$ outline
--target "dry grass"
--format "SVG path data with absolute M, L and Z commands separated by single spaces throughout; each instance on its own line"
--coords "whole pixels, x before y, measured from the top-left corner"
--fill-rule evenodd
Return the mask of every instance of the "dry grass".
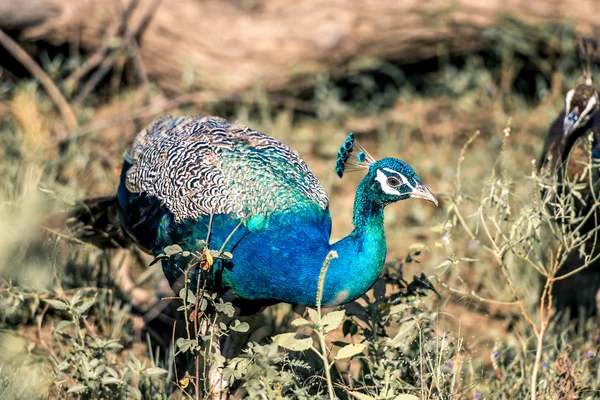
M 577 79 L 575 63 L 563 63 L 565 70 L 551 70 L 537 86 L 538 100 L 515 91 L 515 60 L 510 43 L 503 43 L 503 65 L 487 69 L 480 56 L 472 55 L 461 69 L 449 63 L 423 78 L 427 84 L 417 92 L 406 79 L 396 87 L 394 96 L 377 107 L 341 98 L 345 87 L 322 78 L 310 102 L 317 112 L 311 114 L 288 107 L 274 107 L 260 90 L 236 104 L 195 103 L 170 110 L 173 114 L 221 114 L 270 134 L 297 149 L 330 194 L 334 241 L 350 232 L 353 195 L 361 174 L 337 178 L 333 169 L 337 148 L 351 129 L 374 156 L 398 157 L 410 163 L 423 181 L 438 194 L 442 202 L 437 210 L 415 201 L 401 202 L 385 210 L 389 261 L 401 260 L 404 278 L 425 272 L 442 296 L 416 296 L 390 307 L 400 283 L 396 263 L 388 270 L 387 285 L 381 284 L 361 304 L 372 313 L 367 317 L 348 307 L 344 323 L 324 337 L 326 349 L 341 342 L 365 342 L 365 355 L 336 363 L 331 374 L 339 397 L 392 398 L 406 392 L 425 398 L 472 398 L 479 393 L 490 398 L 531 397 L 531 379 L 537 366 L 537 392 L 546 398 L 597 397 L 598 345 L 595 321 L 582 322 L 577 335 L 569 321 L 556 318 L 545 325 L 539 301 L 541 280 L 539 274 L 520 257 L 503 258 L 496 248 L 511 244 L 503 238 L 523 223 L 523 214 L 540 212 L 539 188 L 530 162 L 538 156 L 547 127 L 559 111 L 563 94 Z M 3 83 L 8 100 L 0 127 L 0 259 L 0 398 L 31 398 L 44 395 L 93 397 L 184 398 L 183 390 L 205 385 L 182 372 L 186 365 L 185 353 L 175 366 L 171 359 L 176 339 L 186 337 L 180 315 L 178 331 L 171 331 L 173 314 L 167 310 L 180 300 L 158 300 L 171 295 L 158 268 L 146 268 L 150 260 L 128 251 L 102 251 L 70 241 L 59 216 L 78 198 L 113 193 L 118 183 L 118 168 L 125 150 L 135 133 L 155 116 L 143 104 L 144 92 L 126 91 L 75 110 L 84 127 L 69 139 L 52 130 L 59 118 L 47 97 L 33 81 Z M 308 398 L 327 391 L 322 360 L 334 353 L 321 350 L 319 358 L 305 353 L 287 353 L 270 342 L 274 335 L 297 330 L 290 322 L 298 317 L 289 305 L 278 305 L 259 314 L 244 357 L 233 360 L 227 371 L 239 396 Z M 356 77 L 363 94 L 374 95 L 367 74 Z M 138 297 L 135 292 L 122 290 L 124 273 L 131 284 L 150 296 Z M 166 104 L 161 94 L 153 93 L 150 104 Z M 211 359 L 206 353 L 196 352 L 191 359 Z M 61 299 L 67 303 L 46 303 L 41 299 Z M 461 152 L 475 132 L 481 133 Z M 324 333 L 317 323 L 314 327 L 320 338 Z M 124 112 L 135 117 L 123 120 Z

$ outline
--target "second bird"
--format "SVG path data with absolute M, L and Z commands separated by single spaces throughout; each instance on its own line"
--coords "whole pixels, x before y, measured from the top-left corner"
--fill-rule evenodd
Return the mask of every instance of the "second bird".
M 557 215 L 564 214 L 569 219 L 558 221 L 567 224 L 567 231 L 582 238 L 589 236 L 585 241 L 585 253 L 593 258 L 600 254 L 600 232 L 596 231 L 599 224 L 594 205 L 599 192 L 600 176 L 597 165 L 600 161 L 600 103 L 598 94 L 593 84 L 592 65 L 596 49 L 596 42 L 591 40 L 583 40 L 579 47 L 579 55 L 583 65 L 584 82 L 567 92 L 565 99 L 565 108 L 553 123 L 548 133 L 540 161 L 546 172 L 555 175 L 557 187 L 556 194 L 568 200 L 559 214 L 557 205 L 553 206 L 551 211 Z M 597 312 L 596 298 L 600 289 L 600 261 L 595 261 L 575 275 L 554 282 L 552 295 L 557 309 L 569 310 L 572 316 L 577 316 L 582 309 L 587 314 Z M 557 276 L 572 272 L 586 264 L 585 258 L 577 251 L 572 251 L 567 257 Z M 577 195 L 570 189 L 577 185 Z M 588 174 L 586 170 L 591 165 L 595 165 Z M 549 201 L 555 203 L 556 198 Z

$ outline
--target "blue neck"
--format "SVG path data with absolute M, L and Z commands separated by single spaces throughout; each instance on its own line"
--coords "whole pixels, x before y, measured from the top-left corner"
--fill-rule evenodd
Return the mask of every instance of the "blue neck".
M 355 229 L 345 238 L 331 245 L 331 249 L 337 251 L 339 257 L 331 262 L 325 280 L 325 284 L 323 300 L 326 305 L 334 305 L 351 301 L 359 297 L 371 287 L 382 272 L 386 255 L 386 243 L 383 222 L 384 217 L 383 206 L 374 202 L 370 199 L 366 179 L 358 187 L 354 205 L 354 213 L 353 222 Z

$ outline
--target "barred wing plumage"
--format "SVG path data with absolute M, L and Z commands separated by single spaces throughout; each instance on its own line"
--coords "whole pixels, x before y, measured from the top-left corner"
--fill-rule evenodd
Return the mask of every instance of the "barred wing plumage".
M 178 222 L 188 219 L 196 219 L 203 215 L 220 214 L 234 214 L 241 219 L 255 215 L 267 216 L 275 212 L 297 211 L 303 208 L 316 205 L 324 211 L 328 209 L 328 196 L 306 164 L 291 148 L 264 134 L 241 125 L 232 124 L 219 117 L 183 117 L 172 119 L 168 116 L 154 122 L 137 135 L 127 157 L 127 162 L 131 164 L 126 176 L 126 188 L 133 193 L 143 193 L 157 198 L 175 217 Z

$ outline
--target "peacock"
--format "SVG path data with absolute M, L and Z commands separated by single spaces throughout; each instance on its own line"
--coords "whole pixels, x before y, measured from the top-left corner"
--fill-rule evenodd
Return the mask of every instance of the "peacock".
M 332 249 L 339 255 L 330 261 L 323 288 L 322 303 L 328 306 L 340 305 L 357 299 L 372 286 L 382 271 L 386 254 L 386 242 L 384 230 L 384 208 L 391 203 L 410 198 L 425 199 L 437 205 L 436 197 L 420 180 L 409 165 L 396 158 L 373 159 L 351 132 L 339 150 L 335 169 L 340 178 L 348 171 L 366 170 L 366 175 L 359 184 L 355 196 L 353 218 L 354 230 L 344 238 L 330 245 L 331 223 L 328 195 L 307 165 L 290 147 L 258 131 L 212 116 L 193 116 L 173 118 L 167 116 L 154 121 L 137 135 L 125 158 L 116 195 L 87 201 L 74 212 L 74 219 L 80 221 L 77 237 L 104 246 L 122 246 L 132 242 L 144 251 L 162 259 L 162 269 L 172 288 L 180 284 L 192 256 L 200 248 L 220 249 L 220 254 L 208 268 L 205 264 L 188 272 L 189 289 L 197 291 L 197 281 L 212 292 L 232 292 L 236 299 L 264 304 L 282 302 L 315 307 L 319 275 L 325 259 Z M 165 249 L 176 244 L 182 250 L 181 257 L 164 257 Z
M 570 220 L 568 229 L 578 229 L 577 234 L 582 236 L 594 232 L 598 224 L 597 217 L 593 216 L 595 200 L 600 192 L 600 172 L 596 164 L 600 161 L 600 113 L 596 112 L 600 109 L 599 97 L 593 83 L 592 70 L 592 62 L 597 46 L 595 40 L 585 39 L 578 45 L 579 58 L 582 62 L 584 82 L 567 92 L 565 99 L 565 108 L 554 121 L 549 130 L 541 156 L 539 165 L 544 165 L 543 172 L 556 176 L 558 186 L 556 194 L 565 196 L 569 191 L 570 185 L 577 184 L 578 188 L 577 193 L 571 197 L 570 213 L 576 218 Z M 557 310 L 570 310 L 572 316 L 577 316 L 582 308 L 586 314 L 597 312 L 596 295 L 600 289 L 600 260 L 591 264 L 579 273 L 565 279 L 555 281 L 552 293 Z M 581 267 L 585 262 L 583 256 L 577 252 L 571 252 L 557 275 L 563 275 Z M 585 252 L 594 255 L 598 253 L 600 242 L 593 234 L 586 242 Z M 591 174 L 584 173 L 591 161 L 593 166 Z M 589 215 L 591 216 L 581 224 L 582 219 Z M 557 212 L 556 207 L 552 206 L 550 211 Z M 550 204 L 554 203 L 551 198 Z

